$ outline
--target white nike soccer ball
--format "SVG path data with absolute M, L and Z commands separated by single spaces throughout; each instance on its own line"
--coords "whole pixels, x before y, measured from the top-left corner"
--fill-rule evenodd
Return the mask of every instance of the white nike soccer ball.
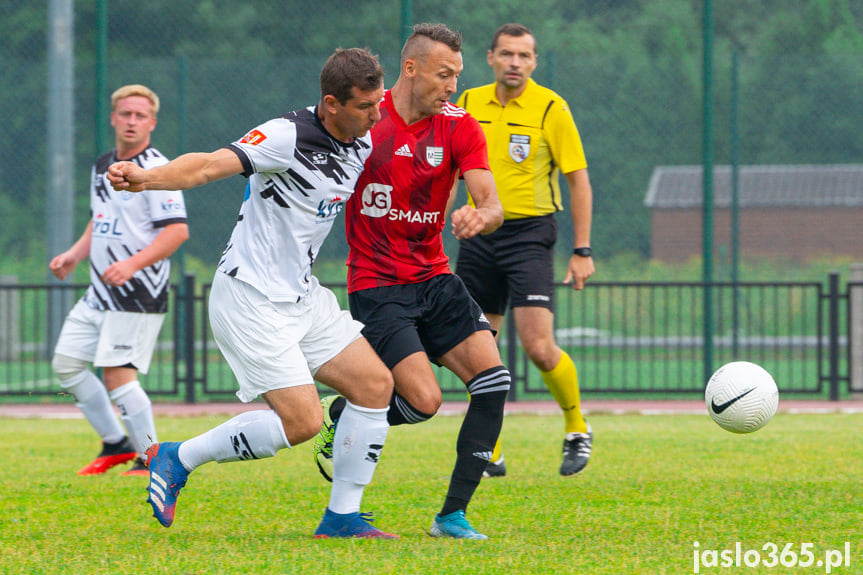
M 758 430 L 769 422 L 776 412 L 778 404 L 778 388 L 772 376 L 762 367 L 754 363 L 743 361 L 738 361 L 724 364 L 710 377 L 705 390 L 705 401 L 708 412 L 713 420 L 722 428 L 735 433 L 748 433 Z

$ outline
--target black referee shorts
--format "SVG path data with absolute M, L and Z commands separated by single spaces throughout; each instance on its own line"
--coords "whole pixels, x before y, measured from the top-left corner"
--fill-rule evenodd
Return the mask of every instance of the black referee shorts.
M 440 357 L 478 330 L 492 330 L 490 325 L 477 304 L 470 296 L 461 280 L 453 274 L 441 274 L 424 282 L 371 288 L 357 291 L 349 295 L 350 310 L 354 318 L 364 324 L 363 334 L 388 367 L 392 368 L 407 356 L 422 350 L 437 364 Z
M 500 315 L 505 313 L 508 303 L 513 307 L 542 307 L 553 310 L 554 256 L 554 247 L 557 237 L 557 222 L 553 215 L 507 221 L 491 235 L 480 235 L 461 241 L 455 271 L 462 279 L 470 294 L 485 313 Z

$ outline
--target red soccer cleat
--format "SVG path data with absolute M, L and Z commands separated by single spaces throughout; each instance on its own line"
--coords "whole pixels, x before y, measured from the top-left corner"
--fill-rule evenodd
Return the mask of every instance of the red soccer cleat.
M 113 444 L 103 442 L 103 447 L 101 452 L 97 458 L 85 467 L 78 471 L 78 475 L 98 475 L 104 473 L 113 467 L 131 461 L 137 457 L 137 452 L 127 437 L 121 441 Z

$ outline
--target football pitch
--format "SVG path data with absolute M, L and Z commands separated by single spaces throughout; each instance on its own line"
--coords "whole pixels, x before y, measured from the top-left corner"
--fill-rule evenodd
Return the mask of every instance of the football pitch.
M 863 414 L 778 414 L 763 430 L 742 437 L 722 430 L 705 415 L 592 415 L 595 439 L 592 461 L 580 476 L 566 479 L 558 475 L 562 421 L 561 416 L 508 415 L 502 432 L 508 476 L 482 480 L 467 515 L 488 542 L 432 539 L 426 532 L 443 500 L 454 459 L 460 416 L 440 416 L 419 425 L 392 428 L 373 483 L 367 488 L 362 510 L 374 512 L 377 527 L 401 535 L 401 540 L 314 540 L 311 536 L 328 501 L 329 485 L 320 478 L 311 457 L 311 442 L 260 461 L 205 465 L 194 472 L 180 495 L 175 524 L 166 530 L 153 519 L 146 498 L 146 477 L 121 477 L 122 466 L 96 478 L 75 475 L 99 450 L 97 438 L 84 420 L 0 419 L 3 447 L 0 453 L 0 573 L 19 574 L 344 574 L 348 573 L 513 574 L 863 573 L 863 459 L 860 448 Z M 205 431 L 228 417 L 157 418 L 160 440 L 180 440 Z

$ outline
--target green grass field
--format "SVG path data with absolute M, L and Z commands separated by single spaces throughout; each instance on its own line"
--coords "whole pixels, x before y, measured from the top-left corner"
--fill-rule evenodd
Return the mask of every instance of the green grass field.
M 491 537 L 484 542 L 431 539 L 426 532 L 443 499 L 452 465 L 460 417 L 438 417 L 421 425 L 392 428 L 373 484 L 365 491 L 364 510 L 374 511 L 379 527 L 402 535 L 399 541 L 312 540 L 311 536 L 328 501 L 329 485 L 318 476 L 308 442 L 269 460 L 207 465 L 194 472 L 181 495 L 174 527 L 165 530 L 151 516 L 143 477 L 122 477 L 118 468 L 101 477 L 79 477 L 74 473 L 98 451 L 97 439 L 84 420 L 0 420 L 4 448 L 0 454 L 0 573 L 101 574 L 169 573 L 173 574 L 390 573 L 468 574 L 537 573 L 679 574 L 695 572 L 695 552 L 756 549 L 768 564 L 770 543 L 777 545 L 776 561 L 787 542 L 795 552 L 810 548 L 814 557 L 810 567 L 709 567 L 710 555 L 699 567 L 700 573 L 825 573 L 827 552 L 849 545 L 848 564 L 831 568 L 833 573 L 863 573 L 863 460 L 860 449 L 861 414 L 795 415 L 780 413 L 766 428 L 745 437 L 724 432 L 705 416 L 593 416 L 594 456 L 586 471 L 576 479 L 557 476 L 562 419 L 558 416 L 508 415 L 503 436 L 509 474 L 505 478 L 483 480 L 467 513 L 474 526 Z M 180 440 L 204 431 L 227 418 L 161 418 L 157 422 L 161 440 Z

